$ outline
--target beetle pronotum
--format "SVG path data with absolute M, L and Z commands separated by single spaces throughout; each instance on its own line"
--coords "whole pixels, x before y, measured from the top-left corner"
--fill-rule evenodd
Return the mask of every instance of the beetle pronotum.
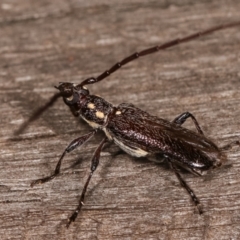
M 53 174 L 47 177 L 36 180 L 31 183 L 31 186 L 49 181 L 56 177 L 60 172 L 61 163 L 64 156 L 90 139 L 98 130 L 102 130 L 106 134 L 92 156 L 90 172 L 86 181 L 80 197 L 79 203 L 76 209 L 69 219 L 67 226 L 74 221 L 82 208 L 87 188 L 92 176 L 98 165 L 101 151 L 104 145 L 108 141 L 113 142 L 128 154 L 137 157 L 145 157 L 153 159 L 156 161 L 166 160 L 182 185 L 187 191 L 200 214 L 203 212 L 199 201 L 193 191 L 183 179 L 180 174 L 176 166 L 180 166 L 197 175 L 202 175 L 203 172 L 221 166 L 226 159 L 225 151 L 237 144 L 239 145 L 239 141 L 233 142 L 223 147 L 219 147 L 208 138 L 204 134 L 199 124 L 194 116 L 190 112 L 185 112 L 177 117 L 171 122 L 151 115 L 131 104 L 123 103 L 118 106 L 114 106 L 99 96 L 91 95 L 85 86 L 89 84 L 94 84 L 104 79 L 124 65 L 138 58 L 197 38 L 220 30 L 232 27 L 240 26 L 240 21 L 218 26 L 199 32 L 190 35 L 180 39 L 175 39 L 158 46 L 152 47 L 133 54 L 112 66 L 109 70 L 105 71 L 97 77 L 92 77 L 85 80 L 78 84 L 64 82 L 55 87 L 58 91 L 46 105 L 36 111 L 29 120 L 22 125 L 16 133 L 19 134 L 24 131 L 28 124 L 36 119 L 60 97 L 62 97 L 64 102 L 70 109 L 74 116 L 80 117 L 88 123 L 94 130 L 80 137 L 73 140 L 64 151 L 59 160 Z M 182 127 L 182 124 L 189 118 L 191 118 L 196 128 L 197 132 Z

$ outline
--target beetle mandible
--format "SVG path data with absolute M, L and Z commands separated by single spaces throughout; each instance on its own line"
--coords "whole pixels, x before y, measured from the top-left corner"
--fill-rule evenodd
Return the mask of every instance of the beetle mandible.
M 95 95 L 91 95 L 89 91 L 85 86 L 96 83 L 104 79 L 124 65 L 140 57 L 162 50 L 166 49 L 184 42 L 190 41 L 204 35 L 212 33 L 216 31 L 232 27 L 240 26 L 240 22 L 233 22 L 228 24 L 216 26 L 203 31 L 192 34 L 183 38 L 173 40 L 160 45 L 137 52 L 125 58 L 97 77 L 92 77 L 85 80 L 78 84 L 64 82 L 54 87 L 60 91 L 53 96 L 47 104 L 36 111 L 18 130 L 15 134 L 19 134 L 24 131 L 28 124 L 36 119 L 60 97 L 62 97 L 64 102 L 70 109 L 74 116 L 80 117 L 88 123 L 94 130 L 72 141 L 62 154 L 52 175 L 33 181 L 31 185 L 48 182 L 54 178 L 59 174 L 62 161 L 66 153 L 69 153 L 90 139 L 98 130 L 102 130 L 106 134 L 92 156 L 90 172 L 83 188 L 78 205 L 76 209 L 68 220 L 67 227 L 75 220 L 83 205 L 86 191 L 92 176 L 98 165 L 102 148 L 107 141 L 113 142 L 127 153 L 135 157 L 145 157 L 159 161 L 165 159 L 177 177 L 181 184 L 187 191 L 200 214 L 203 212 L 199 201 L 194 192 L 183 179 L 177 167 L 175 166 L 180 166 L 197 175 L 201 175 L 208 170 L 221 166 L 226 160 L 226 156 L 224 152 L 229 149 L 234 145 L 239 144 L 239 140 L 219 148 L 215 143 L 205 136 L 199 124 L 194 116 L 190 112 L 185 112 L 170 122 L 159 117 L 153 116 L 131 104 L 123 103 L 118 106 L 114 106 L 101 97 Z M 182 124 L 189 118 L 191 118 L 196 128 L 197 132 L 182 127 Z

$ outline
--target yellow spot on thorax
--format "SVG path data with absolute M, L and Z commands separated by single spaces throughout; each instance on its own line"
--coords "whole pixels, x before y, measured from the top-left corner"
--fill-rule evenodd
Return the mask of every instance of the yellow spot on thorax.
M 96 111 L 96 117 L 103 119 L 105 117 L 103 112 L 99 111 Z
M 95 109 L 95 105 L 92 103 L 88 103 L 87 106 L 89 109 Z

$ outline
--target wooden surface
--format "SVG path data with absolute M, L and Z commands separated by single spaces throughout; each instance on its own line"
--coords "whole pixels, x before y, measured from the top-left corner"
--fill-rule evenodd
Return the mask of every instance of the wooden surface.
M 90 184 L 83 210 L 75 222 L 67 230 L 65 226 L 67 219 L 75 208 L 89 169 L 91 156 L 103 136 L 99 134 L 81 148 L 70 154 L 64 160 L 61 175 L 51 182 L 31 188 L 31 181 L 50 174 L 54 169 L 58 159 L 64 149 L 73 139 L 86 133 L 91 129 L 88 125 L 75 119 L 61 100 L 60 100 L 20 136 L 14 138 L 13 133 L 30 115 L 33 111 L 46 102 L 57 91 L 52 87 L 62 81 L 80 82 L 87 77 L 96 76 L 116 62 L 136 51 L 219 24 L 239 20 L 240 4 L 239 0 L 225 1 L 214 0 L 210 1 L 148 1 L 138 0 L 128 1 L 104 0 L 92 1 L 62 0 L 26 1 L 22 0 L 14 1 L 0 1 L 0 121 L 0 224 L 0 239 L 96 239 L 101 240 L 154 239 L 240 239 L 240 148 L 235 148 L 229 151 L 227 164 L 203 177 L 197 177 L 187 173 L 182 173 L 185 179 L 195 191 L 204 208 L 204 214 L 199 217 L 185 190 L 181 188 L 175 176 L 166 166 L 134 158 L 122 153 L 117 154 L 119 149 L 114 144 L 104 149 L 99 166 Z M 123 102 L 130 102 L 154 115 L 171 120 L 184 111 L 189 111 L 195 115 L 207 136 L 215 140 L 220 146 L 240 138 L 240 27 L 222 31 L 189 43 L 138 60 L 126 66 L 101 83 L 89 87 L 92 93 L 99 94 L 109 101 L 117 105 Z M 185 126 L 193 129 L 192 121 L 187 121 Z

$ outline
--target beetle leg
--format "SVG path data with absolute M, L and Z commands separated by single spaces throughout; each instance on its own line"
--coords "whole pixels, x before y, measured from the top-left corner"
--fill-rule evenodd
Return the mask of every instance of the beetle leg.
M 185 112 L 183 113 L 174 119 L 173 122 L 179 125 L 182 125 L 187 119 L 187 118 L 191 117 L 192 120 L 195 125 L 196 129 L 197 129 L 198 133 L 204 135 L 203 131 L 202 131 L 200 126 L 196 119 L 192 114 L 188 112 Z
M 185 188 L 191 197 L 192 200 L 196 206 L 199 212 L 199 214 L 202 214 L 203 213 L 200 202 L 199 201 L 193 190 L 192 190 L 184 180 L 180 174 L 179 171 L 171 161 L 169 161 L 169 164 L 171 168 L 174 172 L 182 186 L 183 187 Z
M 72 221 L 73 222 L 74 222 L 78 214 L 81 210 L 82 206 L 84 205 L 84 201 L 85 195 L 88 185 L 95 170 L 96 170 L 99 163 L 100 155 L 102 149 L 104 145 L 107 141 L 107 137 L 105 137 L 101 142 L 97 149 L 96 150 L 92 158 L 91 162 L 91 166 L 89 175 L 82 191 L 78 206 L 74 212 L 69 219 L 67 225 L 68 228 Z
M 36 180 L 31 183 L 31 186 L 33 186 L 37 184 L 44 183 L 49 181 L 56 177 L 60 172 L 61 162 L 62 164 L 62 159 L 64 158 L 65 154 L 70 152 L 72 151 L 79 146 L 80 146 L 92 137 L 96 132 L 96 130 L 94 130 L 89 133 L 82 136 L 72 141 L 64 151 L 61 156 L 56 166 L 55 170 L 53 174 L 47 177 L 39 179 Z

